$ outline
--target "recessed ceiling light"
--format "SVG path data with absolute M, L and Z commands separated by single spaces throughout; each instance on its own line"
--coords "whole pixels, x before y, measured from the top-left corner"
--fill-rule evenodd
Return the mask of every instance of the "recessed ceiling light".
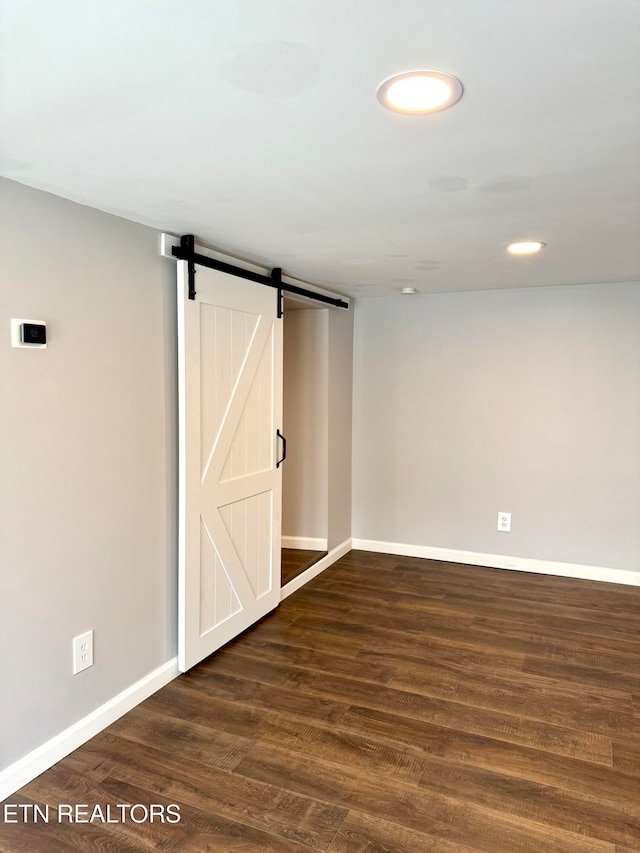
M 417 293 L 417 292 L 416 288 L 408 286 L 406 287 L 402 287 L 401 292 L 402 295 L 412 295 Z
M 506 246 L 508 252 L 515 255 L 524 255 L 533 254 L 541 250 L 546 244 L 540 241 L 520 241 L 511 243 Z
M 434 71 L 414 71 L 393 76 L 384 82 L 379 88 L 377 94 L 379 101 L 387 108 L 397 112 L 416 114 L 430 113 L 448 108 L 457 102 L 462 95 L 463 89 L 462 85 L 458 79 L 446 73 Z

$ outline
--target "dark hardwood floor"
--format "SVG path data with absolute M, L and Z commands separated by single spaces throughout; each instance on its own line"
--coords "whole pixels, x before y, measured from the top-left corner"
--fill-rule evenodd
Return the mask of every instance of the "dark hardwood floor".
M 357 552 L 352 552 L 292 596 L 272 615 L 185 676 L 179 678 L 9 799 L 9 803 L 66 804 L 179 804 L 181 823 L 84 823 L 24 823 L 0 825 L 0 849 L 6 853 L 177 851 L 184 853 L 243 851 L 355 853 L 628 853 L 640 850 L 640 588 L 628 587 Z
M 323 557 L 327 555 L 328 551 L 316 551 L 296 549 L 282 548 L 281 567 L 282 565 L 281 586 L 284 586 Z

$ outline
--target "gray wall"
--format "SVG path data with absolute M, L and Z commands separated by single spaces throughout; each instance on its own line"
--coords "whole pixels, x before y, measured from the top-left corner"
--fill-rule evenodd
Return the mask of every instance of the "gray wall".
M 348 311 L 341 309 L 301 310 L 285 312 L 285 383 L 284 392 L 285 426 L 292 439 L 290 458 L 285 466 L 283 478 L 283 531 L 285 535 L 327 538 L 329 551 L 351 538 L 352 453 L 353 347 L 354 307 Z M 296 458 L 296 444 L 305 458 Z
M 0 293 L 0 526 L 1 593 L 0 598 L 0 770 L 33 749 L 176 655 L 176 470 L 175 265 L 159 256 L 159 235 L 155 231 L 14 183 L 2 180 L 2 283 Z M 47 320 L 50 344 L 47 350 L 11 349 L 9 328 L 11 317 Z M 95 665 L 73 677 L 71 637 L 91 628 L 95 631 Z
M 329 360 L 328 365 L 329 387 L 328 476 L 328 507 L 329 551 L 351 537 L 352 471 L 353 356 L 354 312 L 353 305 L 349 311 L 338 309 L 329 309 Z
M 359 301 L 356 310 L 354 434 L 354 537 L 633 570 L 640 569 L 640 283 L 475 292 Z M 512 512 L 512 534 L 496 531 L 498 511 Z
M 327 539 L 328 509 L 328 343 L 329 309 L 287 310 L 285 305 L 284 322 L 283 430 L 287 440 L 287 460 L 283 467 L 283 515 L 282 532 L 284 536 Z

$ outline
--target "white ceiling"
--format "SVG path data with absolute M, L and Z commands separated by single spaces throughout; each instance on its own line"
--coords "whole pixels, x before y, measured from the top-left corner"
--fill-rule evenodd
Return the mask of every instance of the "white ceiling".
M 10 178 L 169 232 L 192 234 L 214 246 L 312 282 L 356 296 L 391 294 L 410 284 L 422 292 L 640 280 L 640 1 L 632 0 L 260 0 L 3 0 L 0 172 Z M 396 115 L 379 106 L 376 88 L 388 76 L 418 67 L 454 73 L 465 85 L 462 100 L 449 111 L 418 117 Z M 516 238 L 540 239 L 549 245 L 537 258 L 511 258 L 502 247 Z

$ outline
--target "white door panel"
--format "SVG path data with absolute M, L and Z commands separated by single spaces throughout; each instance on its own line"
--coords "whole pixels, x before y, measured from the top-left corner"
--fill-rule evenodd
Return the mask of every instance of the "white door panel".
M 187 263 L 181 260 L 178 265 L 180 457 L 179 667 L 184 672 L 273 609 L 280 599 L 281 470 L 276 468 L 277 447 L 276 430 L 282 427 L 282 320 L 277 318 L 277 290 L 199 266 L 196 278 L 196 300 L 188 300 Z

